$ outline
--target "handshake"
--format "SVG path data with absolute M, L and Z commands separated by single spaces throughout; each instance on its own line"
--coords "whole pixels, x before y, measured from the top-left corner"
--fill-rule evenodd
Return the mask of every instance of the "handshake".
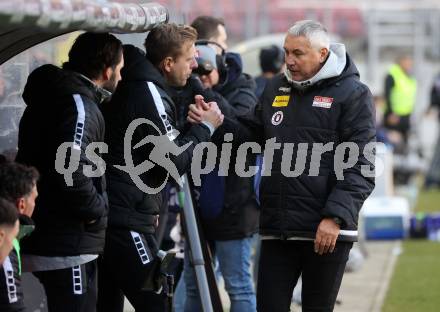
M 204 122 L 206 122 L 210 124 L 216 129 L 223 123 L 224 117 L 218 106 L 216 102 L 212 102 L 206 103 L 202 95 L 195 95 L 195 104 L 190 105 L 187 119 L 190 123 L 194 124 L 198 124 Z

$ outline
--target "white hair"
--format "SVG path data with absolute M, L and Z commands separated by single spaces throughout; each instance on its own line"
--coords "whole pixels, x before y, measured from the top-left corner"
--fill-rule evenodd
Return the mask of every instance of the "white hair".
M 288 30 L 288 34 L 297 37 L 302 36 L 308 39 L 313 48 L 318 49 L 325 48 L 329 51 L 330 43 L 330 38 L 328 34 L 327 30 L 323 25 L 318 22 L 310 20 L 303 20 L 297 22 Z

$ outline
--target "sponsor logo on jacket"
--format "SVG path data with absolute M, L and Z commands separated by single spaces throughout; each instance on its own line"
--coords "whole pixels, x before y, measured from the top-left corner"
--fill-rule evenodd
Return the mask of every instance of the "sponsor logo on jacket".
M 315 95 L 312 106 L 314 107 L 327 108 L 327 109 L 331 108 L 331 106 L 333 102 L 333 98 L 328 97 L 316 96 Z
M 290 96 L 286 96 L 282 95 L 284 96 L 276 96 L 272 104 L 273 107 L 287 107 L 289 102 Z

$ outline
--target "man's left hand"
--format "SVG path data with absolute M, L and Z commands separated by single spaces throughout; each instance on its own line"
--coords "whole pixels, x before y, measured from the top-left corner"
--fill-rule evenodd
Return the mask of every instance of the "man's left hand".
M 340 226 L 331 218 L 324 218 L 320 223 L 317 230 L 316 235 L 314 242 L 314 248 L 315 252 L 321 255 L 328 252 L 332 253 L 336 245 L 336 241 L 340 231 Z

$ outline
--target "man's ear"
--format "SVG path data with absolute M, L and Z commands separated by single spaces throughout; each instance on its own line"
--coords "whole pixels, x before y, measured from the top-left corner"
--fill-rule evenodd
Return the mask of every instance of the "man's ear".
M 0 248 L 3 244 L 5 239 L 6 234 L 6 230 L 2 227 L 0 227 Z
M 162 61 L 162 65 L 163 69 L 166 73 L 170 73 L 174 64 L 174 62 L 173 58 L 168 56 Z
M 25 199 L 26 198 L 22 197 L 18 199 L 17 199 L 16 203 L 16 207 L 17 207 L 20 214 L 23 214 L 25 209 Z
M 320 51 L 320 62 L 321 64 L 325 62 L 327 58 L 329 51 L 327 48 L 321 48 Z
M 102 79 L 103 77 L 103 81 L 107 81 L 110 80 L 111 77 L 113 73 L 113 69 L 110 67 L 106 67 L 103 72 Z

